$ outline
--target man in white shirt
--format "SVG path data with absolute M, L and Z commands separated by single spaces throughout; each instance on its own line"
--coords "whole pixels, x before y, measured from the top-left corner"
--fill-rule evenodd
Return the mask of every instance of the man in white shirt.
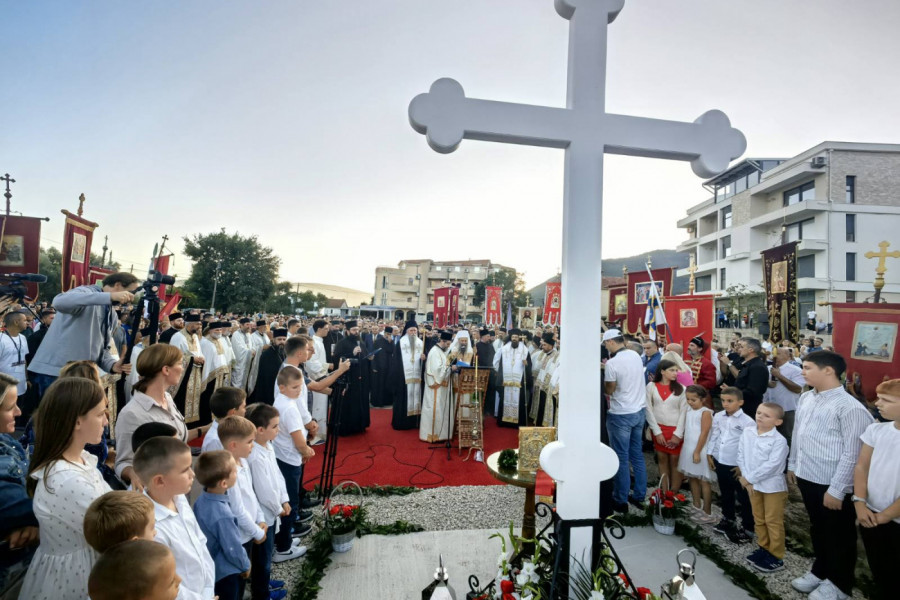
M 784 410 L 783 423 L 776 428 L 786 439 L 789 446 L 792 439 L 795 412 L 800 395 L 806 382 L 802 373 L 802 369 L 791 362 L 792 355 L 791 348 L 778 348 L 774 360 L 774 365 L 769 368 L 770 376 L 769 388 L 765 395 L 765 401 L 777 404 Z
M 645 497 L 647 481 L 646 468 L 642 451 L 644 416 L 646 397 L 643 362 L 639 355 L 626 347 L 624 338 L 618 329 L 610 329 L 603 333 L 602 341 L 612 357 L 605 363 L 605 392 L 610 396 L 607 423 L 610 445 L 619 457 L 619 468 L 614 480 L 613 502 L 615 511 L 627 512 L 627 502 L 642 508 Z M 634 474 L 634 486 L 630 485 L 629 464 Z
M 19 399 L 18 404 L 20 405 L 27 388 L 26 375 L 26 356 L 28 352 L 28 341 L 22 333 L 27 326 L 26 315 L 21 312 L 8 312 L 3 319 L 3 323 L 6 330 L 0 335 L 0 371 L 18 380 L 17 393 Z

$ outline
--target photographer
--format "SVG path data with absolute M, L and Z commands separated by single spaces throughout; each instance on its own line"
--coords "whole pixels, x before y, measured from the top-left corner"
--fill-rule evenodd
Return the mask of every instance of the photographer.
M 129 373 L 132 366 L 112 357 L 108 350 L 115 329 L 118 325 L 118 318 L 113 308 L 113 304 L 127 304 L 133 300 L 135 291 L 140 285 L 138 278 L 128 272 L 118 272 L 110 275 L 97 284 L 77 287 L 56 296 L 52 302 L 57 314 L 52 327 L 48 330 L 43 342 L 28 367 L 37 388 L 38 399 L 42 398 L 44 392 L 57 378 L 60 370 L 67 362 L 75 360 L 94 360 L 103 371 L 111 373 Z

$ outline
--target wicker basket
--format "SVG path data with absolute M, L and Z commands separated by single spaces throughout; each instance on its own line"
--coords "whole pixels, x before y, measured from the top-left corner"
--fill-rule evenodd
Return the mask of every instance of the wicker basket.
M 674 535 L 675 527 L 675 518 L 664 518 L 662 515 L 663 503 L 664 499 L 662 497 L 657 505 L 657 513 L 652 515 L 652 522 L 655 530 L 661 534 L 666 535 Z M 660 477 L 659 490 L 662 490 L 663 486 L 663 482 L 667 477 L 665 473 Z
M 330 507 L 334 505 L 335 496 L 340 494 L 346 487 L 355 487 L 358 493 L 359 500 L 358 504 L 361 508 L 364 498 L 362 489 L 356 482 L 350 481 L 343 481 L 334 487 L 329 497 L 329 502 L 323 504 L 324 516 L 327 527 L 330 519 L 329 511 Z M 335 553 L 343 553 L 348 551 L 352 548 L 357 535 L 356 529 L 348 532 L 337 534 L 332 533 L 332 547 Z

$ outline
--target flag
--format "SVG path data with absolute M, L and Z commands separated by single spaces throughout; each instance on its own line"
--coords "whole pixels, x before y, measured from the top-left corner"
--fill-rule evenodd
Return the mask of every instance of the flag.
M 173 255 L 169 254 L 170 255 L 161 255 L 157 257 L 156 256 L 154 269 L 162 275 L 169 275 L 169 262 Z M 158 295 L 162 303 L 166 303 L 168 300 L 168 296 L 166 292 L 166 286 L 163 284 L 159 285 Z
M 511 302 L 508 302 L 506 325 L 507 331 L 511 330 L 514 326 L 513 324 L 512 311 Z
M 485 286 L 485 315 L 484 322 L 488 325 L 499 325 L 502 321 L 502 292 L 503 288 L 499 286 Z
M 647 301 L 647 306 L 644 323 L 648 328 L 650 339 L 657 340 L 657 327 L 666 324 L 666 317 L 660 301 L 658 288 L 652 278 Z
M 543 310 L 543 321 L 544 325 L 549 325 L 554 326 L 559 324 L 561 307 L 561 282 L 548 282 L 546 285 L 546 292 Z
M 442 329 L 446 327 L 448 323 L 449 301 L 449 288 L 438 288 L 434 290 L 433 318 L 435 327 Z
M 181 295 L 176 291 L 172 296 L 170 296 L 164 306 L 160 311 L 159 316 L 159 320 L 162 321 L 166 317 L 172 313 L 177 307 L 181 300 Z

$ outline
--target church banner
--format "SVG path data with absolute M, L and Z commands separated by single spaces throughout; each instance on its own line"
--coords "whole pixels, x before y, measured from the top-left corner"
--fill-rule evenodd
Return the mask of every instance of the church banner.
M 164 305 L 160 310 L 159 317 L 160 322 L 165 318 L 169 316 L 177 307 L 181 300 L 180 293 L 176 292 L 170 296 Z
M 459 322 L 459 287 L 452 286 L 454 287 L 449 288 L 449 301 L 448 324 L 453 325 L 457 325 Z
M 875 400 L 875 387 L 891 374 L 900 373 L 900 348 L 898 340 L 898 329 L 900 329 L 900 304 L 876 304 L 834 303 L 831 305 L 833 316 L 833 343 L 835 351 L 845 358 L 847 363 L 847 380 L 866 400 Z
M 433 307 L 434 319 L 434 324 L 436 328 L 441 329 L 445 328 L 448 324 L 449 302 L 449 296 L 450 288 L 439 288 L 434 290 L 434 303 Z
M 502 321 L 502 294 L 503 288 L 498 286 L 485 286 L 485 313 L 484 322 L 488 325 L 499 325 Z
M 3 216 L 0 228 L 0 274 L 19 273 L 39 273 L 40 238 L 41 219 L 33 217 L 11 216 Z M 36 298 L 39 292 L 38 283 L 25 283 L 27 297 Z
M 114 273 L 114 270 L 96 266 L 91 266 L 89 272 L 89 284 L 94 284 L 105 279 L 109 275 Z
M 60 211 L 66 216 L 65 223 L 62 255 L 61 288 L 64 292 L 90 282 L 90 254 L 93 232 L 98 225 L 64 209 Z
M 625 333 L 635 334 L 639 331 L 647 333 L 647 329 L 644 325 L 644 319 L 647 312 L 648 300 L 650 295 L 651 275 L 657 287 L 659 298 L 672 295 L 672 290 L 674 267 L 653 269 L 649 272 L 645 269 L 641 271 L 628 272 L 626 276 L 627 312 L 625 323 Z M 671 322 L 675 318 L 666 311 L 667 320 Z M 665 304 L 663 308 L 667 310 Z
M 540 317 L 540 307 L 534 306 L 518 307 L 518 328 L 525 330 L 532 330 L 536 325 Z
M 609 322 L 613 322 L 620 321 L 624 322 L 627 317 L 628 308 L 627 285 L 621 285 L 619 286 L 609 286 L 608 291 L 609 296 L 608 303 L 608 313 L 607 317 Z
M 559 324 L 561 307 L 561 282 L 550 282 L 546 284 L 546 292 L 543 313 L 543 324 L 548 325 L 555 326 Z
M 704 353 L 709 359 L 714 325 L 714 295 L 684 295 L 682 296 L 668 296 L 664 298 L 667 321 L 671 341 L 682 345 L 687 357 L 687 348 L 692 338 L 699 336 L 706 342 Z
M 169 254 L 170 255 L 157 256 L 155 263 L 155 270 L 164 275 L 169 275 L 169 264 L 170 260 L 173 255 Z M 159 286 L 158 295 L 162 303 L 165 304 L 168 299 L 166 292 L 166 285 L 163 284 Z
M 800 242 L 792 242 L 760 252 L 763 258 L 763 278 L 765 287 L 770 327 L 770 342 L 776 345 L 784 339 L 797 340 L 800 335 L 800 327 L 797 284 L 797 246 Z

